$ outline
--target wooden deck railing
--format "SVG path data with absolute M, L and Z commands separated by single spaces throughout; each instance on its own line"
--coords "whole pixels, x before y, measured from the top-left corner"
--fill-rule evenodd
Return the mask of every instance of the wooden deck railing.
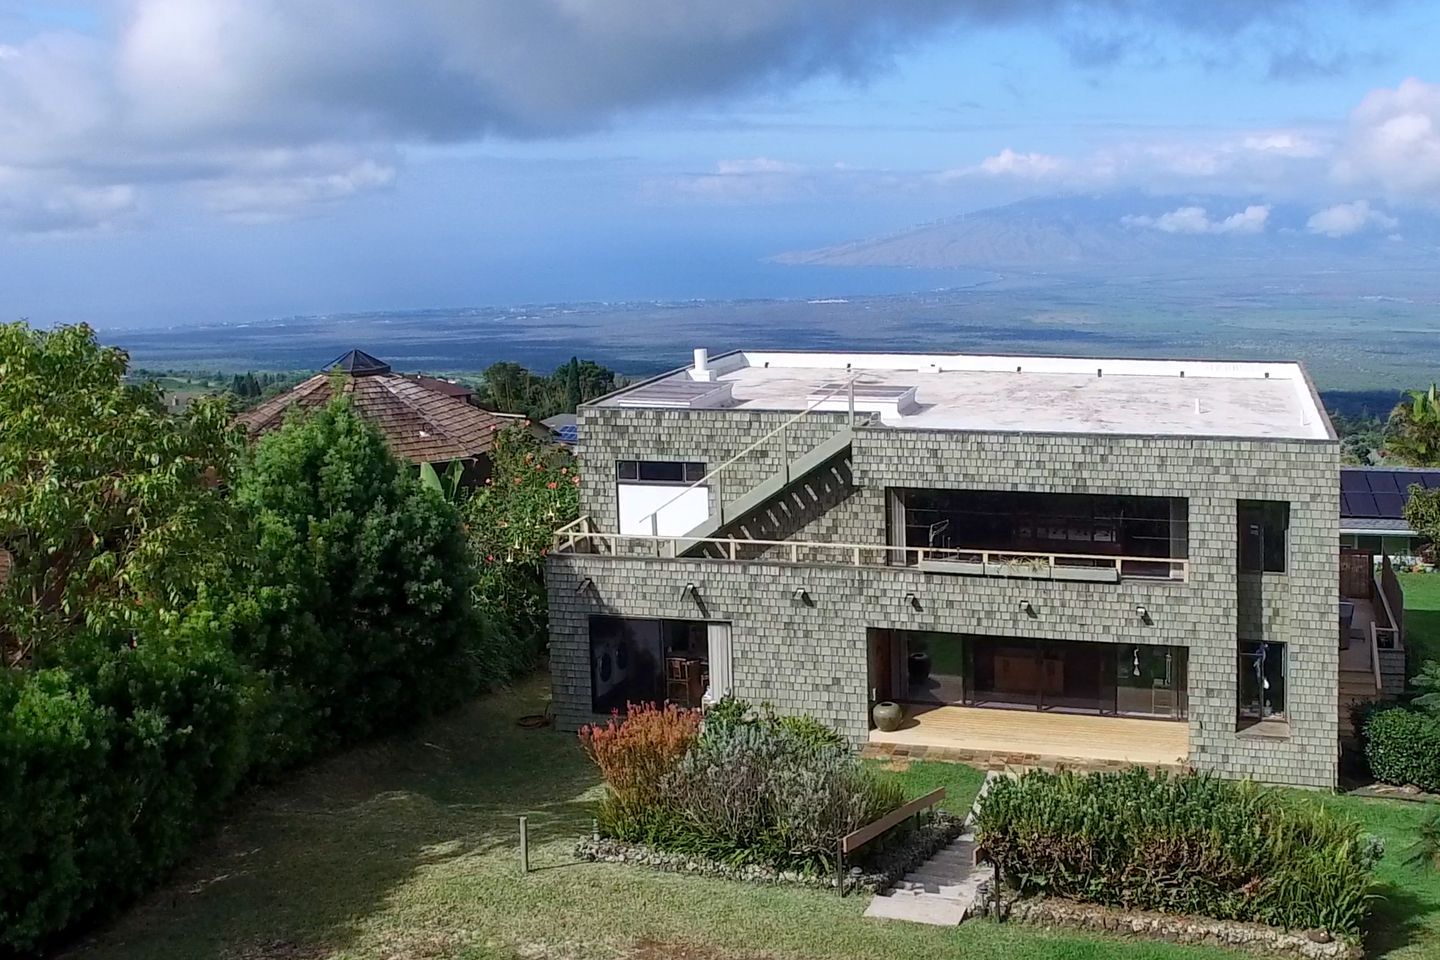
M 1063 579 L 1081 579 L 1085 571 L 1110 571 L 1118 579 L 1187 580 L 1188 559 L 953 548 L 904 547 L 879 544 L 737 538 L 698 538 L 598 532 L 587 515 L 555 531 L 552 544 L 553 552 L 676 559 L 701 546 L 705 552 L 693 558 L 731 562 L 754 562 L 903 568 L 917 566 L 928 572 Z
M 940 787 L 924 795 L 908 802 L 869 824 L 840 838 L 837 842 L 836 855 L 836 868 L 837 888 L 841 897 L 845 896 L 845 861 L 847 856 L 912 817 L 918 817 L 921 812 L 933 808 L 943 800 L 946 794 L 945 787 Z

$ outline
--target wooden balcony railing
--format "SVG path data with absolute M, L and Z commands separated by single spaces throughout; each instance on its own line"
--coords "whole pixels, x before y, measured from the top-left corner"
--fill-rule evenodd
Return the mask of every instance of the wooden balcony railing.
M 894 568 L 913 567 L 925 572 L 980 576 L 1116 582 L 1121 579 L 1188 580 L 1187 559 L 976 549 L 903 547 L 880 544 L 734 538 L 700 538 L 610 533 L 596 530 L 589 516 L 583 516 L 555 532 L 552 551 L 559 553 L 595 554 L 628 557 L 690 558 L 734 562 L 757 562 Z

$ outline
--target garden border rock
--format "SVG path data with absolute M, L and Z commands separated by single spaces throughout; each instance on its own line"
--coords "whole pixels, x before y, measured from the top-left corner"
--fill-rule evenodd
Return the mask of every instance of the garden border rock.
M 597 837 L 586 837 L 577 844 L 574 856 L 583 861 L 632 864 L 666 872 L 709 876 L 760 884 L 778 884 L 835 889 L 837 880 L 831 871 L 823 875 L 756 865 L 737 866 L 701 857 L 655 849 L 644 845 Z M 886 889 L 964 832 L 964 820 L 944 811 L 937 811 L 899 845 L 887 846 L 867 871 L 853 866 L 845 878 L 845 892 L 878 892 Z
M 1327 931 L 1289 931 L 1261 924 L 1145 911 L 1127 911 L 1101 905 L 1056 898 L 1020 897 L 1009 891 L 1002 894 L 998 905 L 998 918 L 1043 927 L 1057 927 L 1187 945 L 1200 945 L 1242 950 L 1264 956 L 1308 960 L 1359 960 L 1365 955 L 1359 943 L 1333 936 Z M 997 916 L 993 880 L 986 881 L 977 897 L 977 915 Z

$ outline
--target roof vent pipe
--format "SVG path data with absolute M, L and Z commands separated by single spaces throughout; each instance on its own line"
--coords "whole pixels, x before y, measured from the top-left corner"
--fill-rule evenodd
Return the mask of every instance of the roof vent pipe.
M 694 360 L 691 375 L 692 379 L 698 381 L 713 382 L 715 378 L 714 372 L 710 369 L 708 361 L 708 351 L 705 347 L 694 348 L 693 355 Z

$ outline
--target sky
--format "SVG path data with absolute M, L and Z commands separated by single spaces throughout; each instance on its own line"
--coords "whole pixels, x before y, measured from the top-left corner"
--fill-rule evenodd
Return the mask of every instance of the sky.
M 1264 231 L 1269 202 L 1303 204 L 1317 237 L 1402 230 L 1406 216 L 1440 207 L 1440 1 L 1388 0 L 824 0 L 0 0 L 0 310 L 42 324 L 84 320 L 105 327 L 244 321 L 284 315 L 571 300 L 747 296 L 765 292 L 747 266 L 778 252 L 860 238 L 1028 196 L 1119 191 L 1234 197 L 1234 203 L 1134 215 L 1134 228 L 1220 235 Z

